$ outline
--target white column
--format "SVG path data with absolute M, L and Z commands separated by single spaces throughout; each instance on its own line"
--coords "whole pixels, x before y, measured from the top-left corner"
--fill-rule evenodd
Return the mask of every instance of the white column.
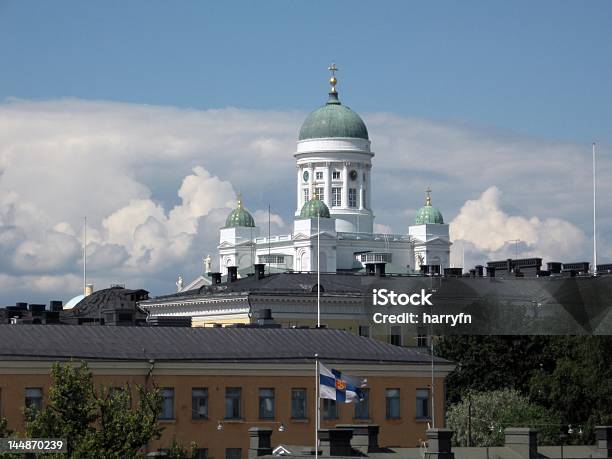
M 297 208 L 296 213 L 300 212 L 303 205 L 303 195 L 301 183 L 302 183 L 302 170 L 300 166 L 296 166 L 297 170 Z
M 363 180 L 363 176 L 364 170 L 363 165 L 360 164 L 361 167 L 358 170 L 358 175 L 359 197 L 359 201 L 358 206 L 359 210 L 363 210 L 364 209 L 363 202 L 363 195 L 364 191 Z
M 365 172 L 366 174 L 366 207 L 371 210 L 372 209 L 371 192 L 370 167 L 367 167 Z
M 343 174 L 342 191 L 342 204 L 341 208 L 346 209 L 348 208 L 348 189 L 349 175 L 348 166 L 346 162 L 344 162 L 343 167 L 343 171 L 342 176 Z
M 324 188 L 325 192 L 324 201 L 328 207 L 329 208 L 331 209 L 332 205 L 331 196 L 331 180 L 330 167 L 330 163 L 325 163 L 324 174 Z

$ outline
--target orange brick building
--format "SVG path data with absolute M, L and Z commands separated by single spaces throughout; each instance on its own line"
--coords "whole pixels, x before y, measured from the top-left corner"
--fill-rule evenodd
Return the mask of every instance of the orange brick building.
M 162 438 L 147 445 L 148 452 L 168 447 L 174 437 L 186 446 L 192 441 L 198 442 L 201 457 L 230 458 L 246 458 L 249 443 L 248 428 L 256 426 L 274 427 L 273 443 L 308 444 L 313 443 L 315 415 L 315 353 L 327 365 L 348 374 L 367 378 L 367 398 L 358 404 L 336 404 L 330 401 L 321 401 L 321 428 L 328 428 L 340 424 L 368 423 L 380 425 L 380 446 L 414 447 L 424 437 L 427 426 L 435 416 L 436 426 L 442 426 L 444 417 L 444 378 L 455 366 L 450 362 L 435 357 L 433 368 L 430 356 L 411 349 L 391 345 L 338 330 L 317 329 L 239 328 L 92 327 L 52 325 L 0 325 L 0 416 L 7 418 L 10 428 L 23 433 L 23 407 L 27 404 L 45 405 L 50 385 L 50 369 L 54 361 L 87 361 L 96 385 L 119 386 L 126 383 L 160 387 L 164 398 L 160 421 L 164 428 Z M 432 367 L 434 384 L 432 396 Z

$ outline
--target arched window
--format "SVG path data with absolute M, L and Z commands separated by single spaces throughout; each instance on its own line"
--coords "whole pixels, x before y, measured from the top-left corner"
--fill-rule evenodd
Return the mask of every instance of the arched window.
M 314 284 L 311 290 L 313 293 L 317 292 L 317 288 L 319 284 Z M 323 286 L 321 284 L 320 288 L 320 292 L 324 292 L 325 290 Z

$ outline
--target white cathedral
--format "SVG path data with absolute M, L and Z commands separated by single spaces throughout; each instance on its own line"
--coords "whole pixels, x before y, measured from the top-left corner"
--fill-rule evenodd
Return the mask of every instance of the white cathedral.
M 261 233 L 239 195 L 237 206 L 228 216 L 224 227 L 220 229 L 219 252 L 219 266 L 223 275 L 227 274 L 229 267 L 236 266 L 240 278 L 252 272 L 254 263 L 263 263 L 271 271 L 316 271 L 318 267 L 321 272 L 357 272 L 365 269 L 367 264 L 384 263 L 386 273 L 417 273 L 423 265 L 438 265 L 440 270 L 449 267 L 450 249 L 449 229 L 438 209 L 432 206 L 429 189 L 424 205 L 418 212 L 407 234 L 374 233 L 374 213 L 372 207 L 372 160 L 375 155 L 371 148 L 367 127 L 359 115 L 340 102 L 337 90 L 336 67 L 332 65 L 331 89 L 327 103 L 310 114 L 300 128 L 296 153 L 296 208 L 292 233 L 266 236 Z M 183 286 L 181 276 L 177 284 L 179 291 L 191 290 L 211 281 L 206 274 Z M 210 255 L 205 261 L 205 274 L 212 270 Z

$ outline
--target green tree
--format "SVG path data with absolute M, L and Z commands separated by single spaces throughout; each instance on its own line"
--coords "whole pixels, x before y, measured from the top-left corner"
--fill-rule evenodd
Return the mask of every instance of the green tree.
M 518 391 L 510 389 L 503 389 L 487 392 L 469 392 L 465 394 L 461 402 L 451 405 L 447 412 L 447 426 L 454 431 L 453 442 L 458 446 L 467 446 L 469 438 L 472 446 L 502 446 L 504 442 L 504 429 L 511 427 L 530 427 L 538 430 L 538 443 L 543 444 L 554 444 L 560 434 L 560 425 L 558 415 L 547 409 L 529 401 L 528 397 L 521 395 Z
M 12 437 L 15 436 L 15 432 L 8 428 L 8 421 L 4 418 L 0 418 L 0 438 Z M 0 459 L 18 459 L 20 456 L 16 454 L 0 453 Z
M 159 438 L 162 429 L 156 420 L 161 407 L 161 397 L 158 390 L 137 386 L 138 397 L 133 397 L 131 388 L 127 385 L 119 390 L 101 387 L 97 392 L 94 388 L 91 375 L 85 362 L 78 366 L 70 364 L 61 365 L 56 363 L 51 370 L 52 382 L 47 406 L 41 411 L 30 409 L 26 410 L 26 432 L 29 437 L 64 438 L 68 443 L 68 458 L 94 457 L 101 458 L 114 458 L 137 457 L 139 450 L 154 438 Z
M 191 442 L 189 448 L 186 448 L 177 441 L 174 436 L 172 443 L 170 447 L 166 452 L 167 458 L 172 459 L 192 459 L 196 457 L 197 453 L 198 446 L 196 442 Z
M 459 403 L 468 390 L 484 392 L 507 388 L 516 390 L 533 402 L 558 414 L 560 423 L 567 431 L 570 425 L 577 431 L 582 430 L 583 436 L 569 436 L 570 443 L 592 443 L 594 439 L 594 426 L 598 424 L 608 424 L 612 422 L 612 367 L 609 363 L 612 355 L 612 336 L 447 336 L 438 341 L 435 354 L 458 363 L 458 368 L 446 378 L 447 404 Z
M 572 425 L 575 430 L 579 429 L 583 432 L 582 436 L 569 436 L 569 442 L 574 443 L 593 442 L 595 425 L 610 425 L 612 421 L 612 366 L 610 362 L 612 358 L 612 336 L 565 336 L 552 338 L 542 353 L 549 357 L 531 378 L 529 394 L 531 399 L 560 413 L 562 423 L 568 426 Z

